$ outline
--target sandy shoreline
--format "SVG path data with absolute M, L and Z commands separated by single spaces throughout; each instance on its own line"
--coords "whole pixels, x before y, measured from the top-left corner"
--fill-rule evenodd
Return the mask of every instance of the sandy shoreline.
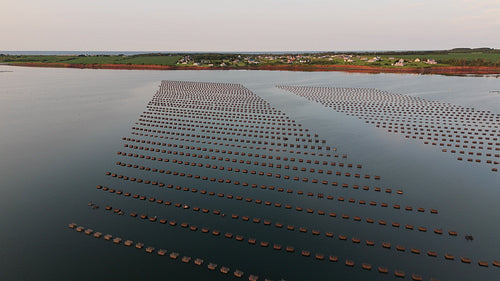
M 230 67 L 215 67 L 193 66 L 173 66 L 151 65 L 134 65 L 112 64 L 75 64 L 53 63 L 19 63 L 17 64 L 7 64 L 14 66 L 39 67 L 71 68 L 90 69 L 112 69 L 135 70 L 266 70 L 289 71 L 337 71 L 363 73 L 397 73 L 430 74 L 457 75 L 462 75 L 475 74 L 479 75 L 490 74 L 500 74 L 500 67 L 479 67 L 459 66 L 416 68 L 393 68 L 350 65 L 286 65 L 264 66 Z

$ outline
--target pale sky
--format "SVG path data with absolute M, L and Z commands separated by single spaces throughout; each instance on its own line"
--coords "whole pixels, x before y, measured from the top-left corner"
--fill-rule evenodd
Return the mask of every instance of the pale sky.
M 354 50 L 423 50 L 446 49 L 458 47 L 485 47 L 500 48 L 500 0 L 184 0 L 180 1 L 162 0 L 0 0 L 0 50 L 9 51 L 43 50 L 88 51 L 331 51 Z

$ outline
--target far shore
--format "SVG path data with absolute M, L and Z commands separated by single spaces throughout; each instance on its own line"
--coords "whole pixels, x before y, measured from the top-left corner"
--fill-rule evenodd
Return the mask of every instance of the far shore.
M 273 65 L 226 67 L 190 66 L 145 65 L 131 64 L 77 64 L 55 63 L 16 63 L 7 65 L 15 66 L 36 67 L 70 68 L 91 69 L 112 69 L 135 70 L 264 70 L 287 71 L 323 71 L 336 71 L 362 73 L 397 73 L 420 74 L 464 75 L 489 75 L 500 74 L 500 67 L 468 66 L 443 66 L 416 68 L 394 68 L 370 66 L 352 65 Z

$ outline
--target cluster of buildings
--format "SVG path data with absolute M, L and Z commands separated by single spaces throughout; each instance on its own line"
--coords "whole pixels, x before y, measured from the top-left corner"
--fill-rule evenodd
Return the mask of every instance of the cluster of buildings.
M 391 65 L 396 66 L 405 66 L 405 62 L 411 62 L 411 60 L 406 61 L 403 59 L 399 59 L 399 60 Z M 422 63 L 433 65 L 437 64 L 437 62 L 433 59 L 428 59 Z M 418 63 L 423 62 L 418 58 L 417 58 L 413 60 L 413 62 Z
M 404 66 L 409 63 L 415 63 L 438 64 L 434 59 L 427 59 L 422 62 L 419 58 L 413 59 L 407 59 L 391 57 L 387 57 L 383 58 L 379 56 L 370 57 L 352 54 L 323 54 L 305 54 L 287 55 L 283 54 L 271 55 L 235 55 L 226 59 L 199 59 L 196 61 L 189 55 L 184 56 L 176 63 L 182 65 L 205 66 L 213 67 L 216 66 L 222 67 L 231 66 L 269 64 L 271 65 L 278 64 L 330 64 L 347 63 L 351 64 L 362 63 L 373 63 L 387 61 L 384 65 L 400 66 Z

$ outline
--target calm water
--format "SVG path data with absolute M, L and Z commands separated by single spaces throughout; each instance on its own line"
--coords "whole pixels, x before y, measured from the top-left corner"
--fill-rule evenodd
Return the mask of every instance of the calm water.
M 200 267 L 135 249 L 93 238 L 68 228 L 68 223 L 73 222 L 99 231 L 194 257 L 257 275 L 262 278 L 296 280 L 396 280 L 394 269 L 405 270 L 407 281 L 414 272 L 428 280 L 432 277 L 442 280 L 498 280 L 500 268 L 491 266 L 491 261 L 500 259 L 500 175 L 490 171 L 491 165 L 456 161 L 456 155 L 440 152 L 441 148 L 392 134 L 279 89 L 274 85 L 291 85 L 376 88 L 402 94 L 500 113 L 500 95 L 491 91 L 500 90 L 500 80 L 495 78 L 430 76 L 415 75 L 277 72 L 257 71 L 129 71 L 25 68 L 0 65 L 0 226 L 0 280 L 221 280 L 237 278 Z M 337 154 L 348 154 L 347 163 L 363 164 L 362 173 L 382 176 L 381 182 L 367 181 L 371 185 L 405 190 L 404 195 L 328 187 L 307 183 L 264 179 L 249 175 L 241 177 L 249 182 L 355 198 L 439 210 L 437 215 L 348 203 L 265 190 L 239 187 L 163 174 L 159 175 L 115 165 L 118 160 L 153 167 L 158 164 L 148 160 L 117 156 L 116 151 L 124 150 L 122 137 L 133 137 L 131 130 L 162 80 L 240 83 L 337 149 Z M 311 208 L 376 219 L 374 224 L 311 214 L 176 190 L 115 180 L 105 175 L 105 171 L 152 178 L 175 185 L 193 187 Z M 161 216 L 244 236 L 295 247 L 296 253 L 292 254 L 211 235 L 115 214 L 104 210 L 105 205 Z M 95 189 L 98 184 L 200 207 L 270 220 L 308 228 L 307 234 L 239 220 L 132 199 Z M 234 173 L 163 163 L 163 169 L 217 177 L 234 177 Z M 427 227 L 427 233 L 377 225 L 379 219 Z M 300 256 L 300 249 L 337 255 L 340 262 L 334 263 Z M 311 228 L 362 239 L 360 244 L 310 234 Z M 458 231 L 459 236 L 437 235 L 431 231 L 436 228 Z M 380 265 L 388 267 L 391 273 L 382 276 L 375 268 Z M 478 259 L 490 261 L 490 266 L 484 269 L 476 264 Z M 371 263 L 374 267 L 371 271 L 361 270 L 361 262 Z M 474 262 L 469 265 L 460 263 L 460 256 L 470 257 Z M 345 259 L 352 259 L 357 265 L 353 268 L 344 266 Z M 426 250 L 437 250 L 438 258 L 427 257 Z M 393 245 L 390 251 L 379 246 L 385 240 Z M 455 254 L 455 261 L 444 260 L 444 253 Z M 364 240 L 376 240 L 376 247 L 365 246 Z M 423 250 L 420 256 L 409 252 L 412 247 Z M 475 241 L 465 241 L 463 234 L 473 234 Z M 405 253 L 393 249 L 399 244 L 406 246 Z M 88 206 L 89 201 L 102 207 L 96 211 Z M 351 184 L 364 181 L 351 178 L 342 181 Z M 318 159 L 313 156 L 301 155 L 306 159 Z

